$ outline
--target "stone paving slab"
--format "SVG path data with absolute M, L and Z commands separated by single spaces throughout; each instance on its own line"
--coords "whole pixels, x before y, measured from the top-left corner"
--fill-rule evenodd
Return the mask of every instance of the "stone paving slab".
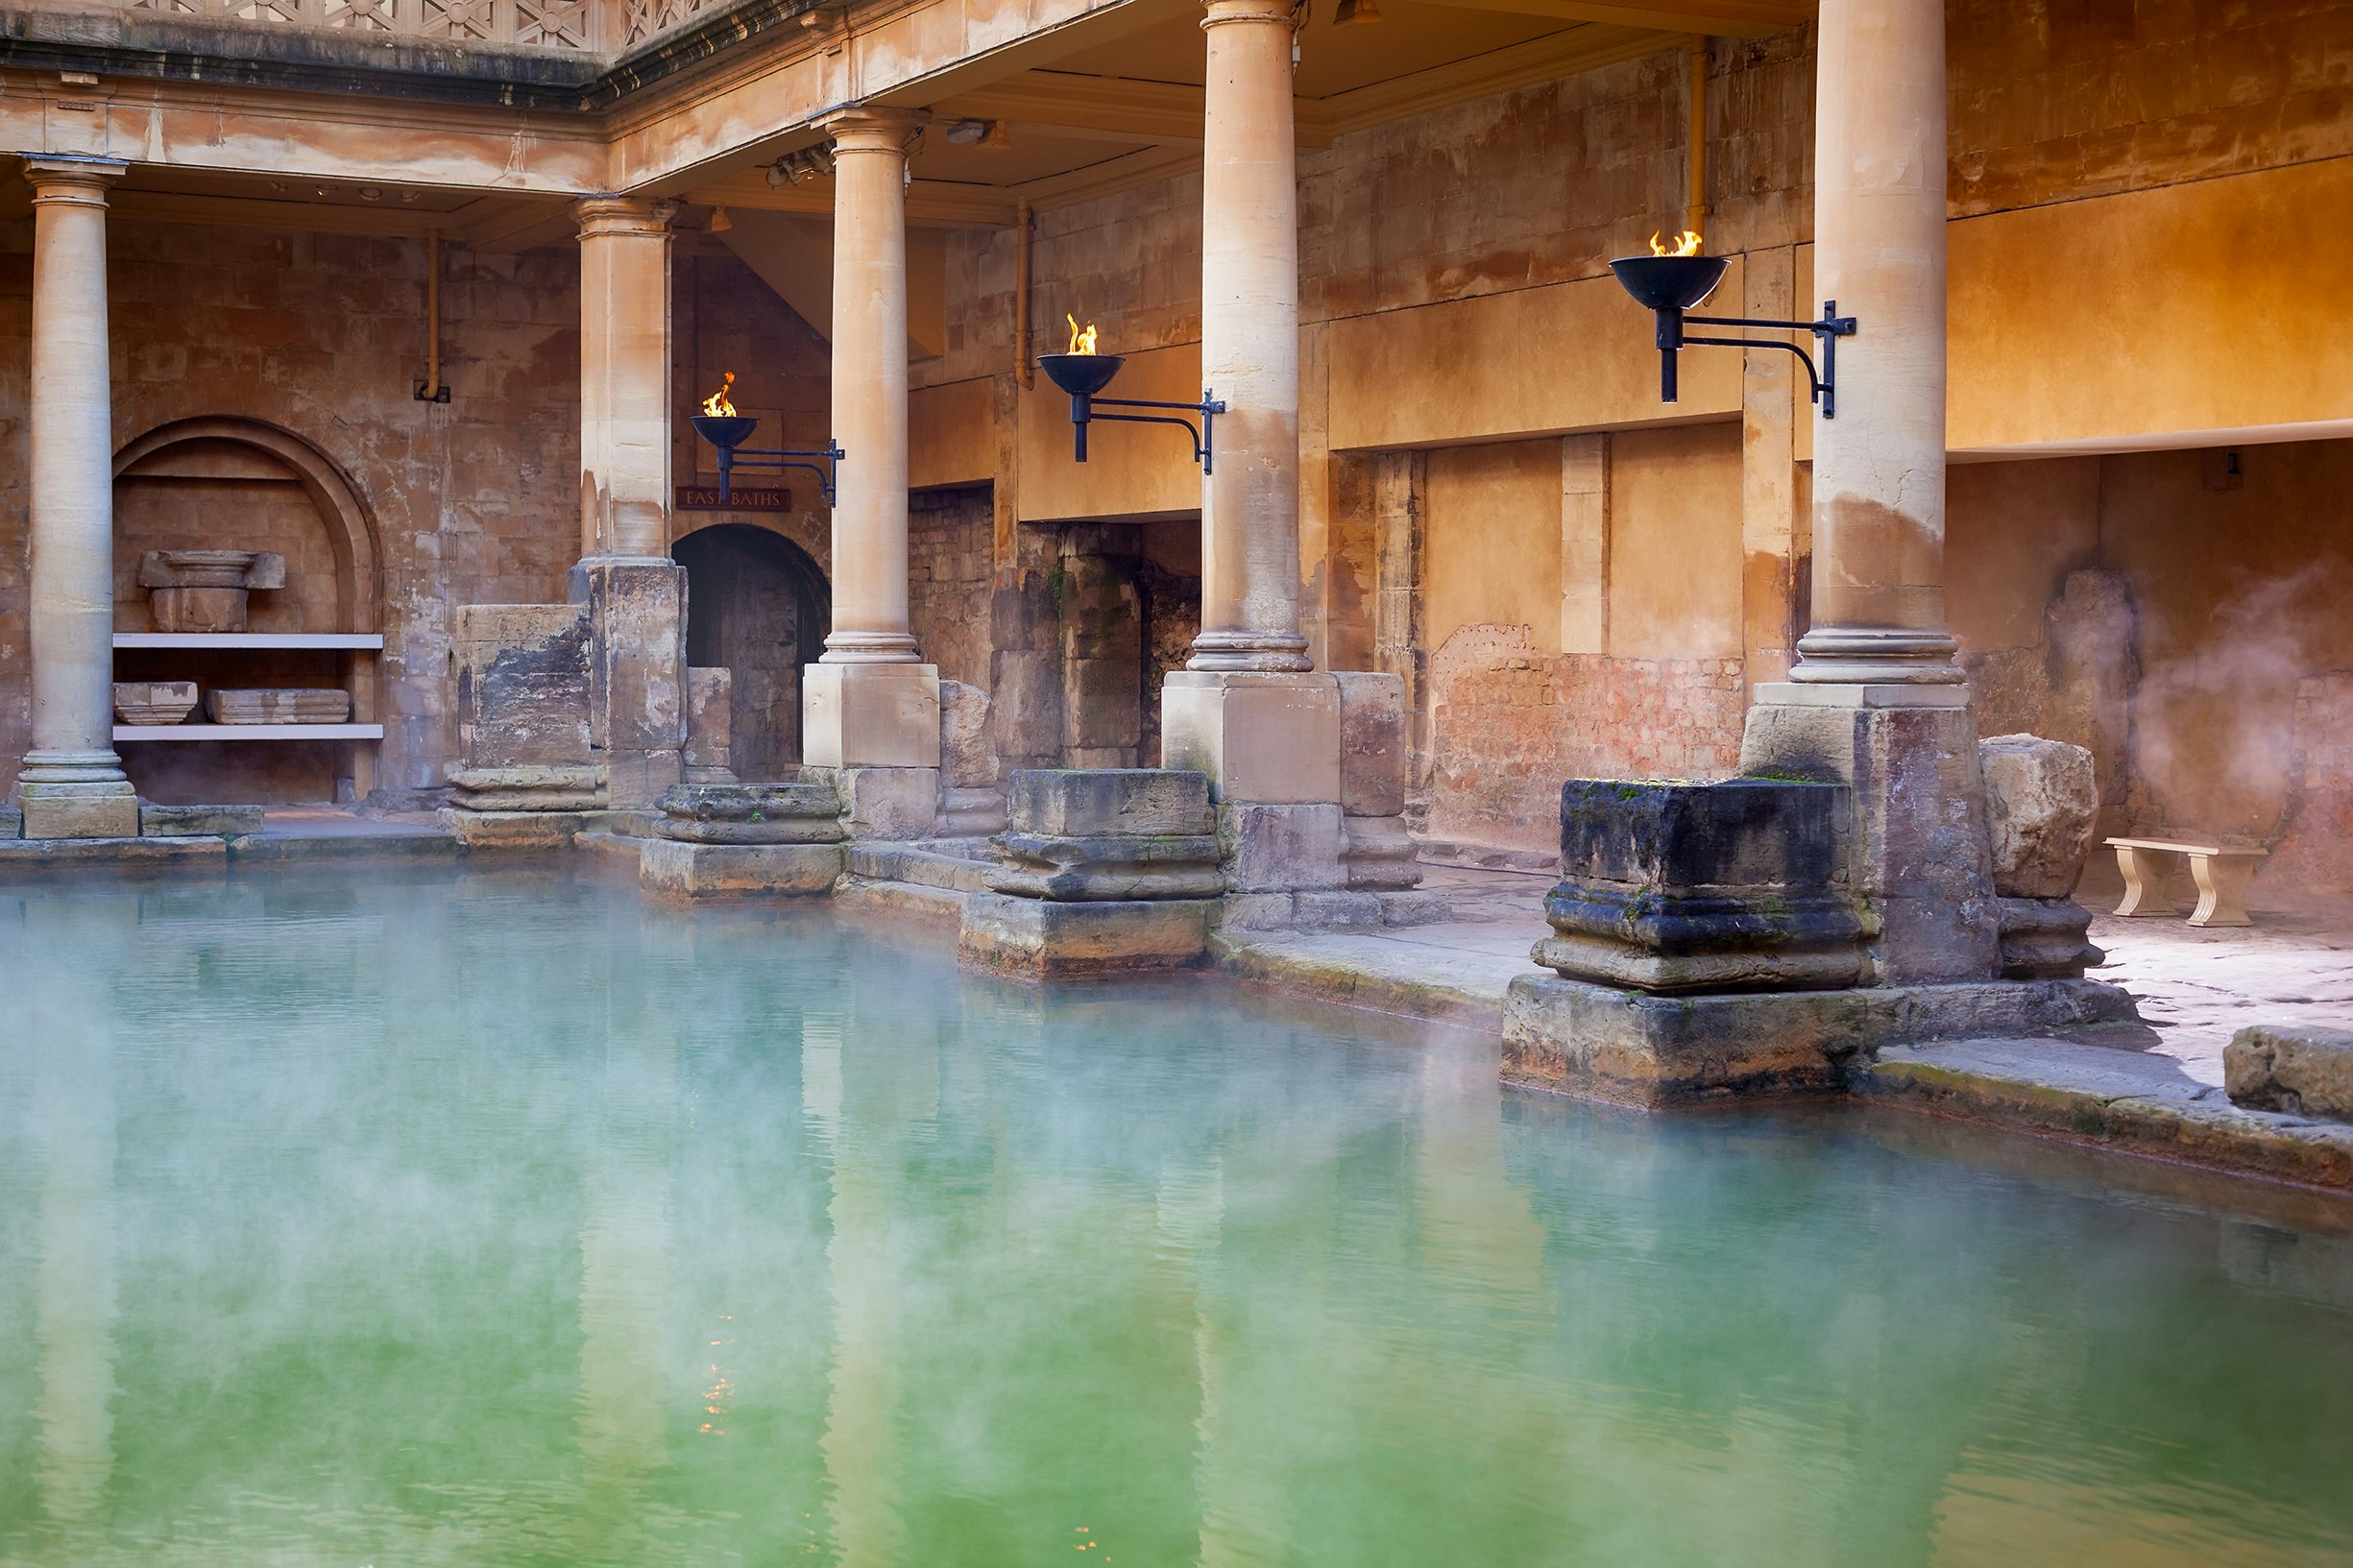
M 1882 1049 L 1857 1088 L 1875 1100 L 2165 1158 L 2342 1191 L 2353 1191 L 2353 1125 L 2242 1109 L 2169 1055 L 2064 1041 L 2037 1040 L 1972 1040 Z

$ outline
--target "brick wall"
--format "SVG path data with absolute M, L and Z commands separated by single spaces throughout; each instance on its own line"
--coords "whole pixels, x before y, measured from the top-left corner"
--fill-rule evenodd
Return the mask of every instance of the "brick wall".
M 911 626 L 924 661 L 936 664 L 942 678 L 986 688 L 990 677 L 990 602 L 993 497 L 989 486 L 915 493 L 910 498 L 909 548 Z
M 1541 653 L 1530 643 L 1525 627 L 1466 626 L 1449 638 L 1431 660 L 1432 742 L 1426 834 L 1443 841 L 1543 852 L 1557 849 L 1559 790 L 1563 780 L 1576 777 L 1707 778 L 1727 776 L 1736 768 L 1745 698 L 1740 660 L 1646 660 Z

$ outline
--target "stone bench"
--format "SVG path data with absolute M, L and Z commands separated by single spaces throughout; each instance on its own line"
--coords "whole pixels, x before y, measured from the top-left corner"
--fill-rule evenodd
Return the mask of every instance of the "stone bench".
M 2126 892 L 2115 914 L 2125 918 L 2171 918 L 2179 912 L 2166 890 L 2181 859 L 2186 857 L 2200 897 L 2187 923 L 2194 927 L 2245 927 L 2253 924 L 2244 906 L 2244 892 L 2257 861 L 2268 853 L 2261 848 L 2113 836 L 2105 841 L 2116 850 Z

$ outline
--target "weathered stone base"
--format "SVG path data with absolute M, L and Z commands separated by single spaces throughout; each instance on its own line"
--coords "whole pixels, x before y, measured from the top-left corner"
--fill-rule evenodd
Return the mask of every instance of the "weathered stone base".
M 684 842 L 666 838 L 648 838 L 640 843 L 640 884 L 647 893 L 682 899 L 758 895 L 817 895 L 830 892 L 844 868 L 844 853 L 840 844 L 723 844 Z
M 134 788 L 127 782 L 27 784 L 21 789 L 22 836 L 27 839 L 135 838 L 140 834 L 139 807 Z
M 1189 967 L 1202 960 L 1216 900 L 1173 900 L 1065 903 L 984 893 L 965 899 L 958 942 L 959 958 L 976 966 L 1036 978 L 1083 977 Z
M 479 811 L 446 806 L 438 812 L 442 826 L 470 851 L 483 849 L 515 850 L 555 850 L 569 847 L 577 833 L 602 824 L 605 813 L 577 811 Z
M 2312 1025 L 2255 1025 L 2238 1030 L 2224 1051 L 2226 1095 L 2234 1103 L 2256 1109 L 2353 1123 L 2353 1031 Z
M 265 825 L 264 808 L 253 805 L 207 805 L 169 806 L 142 803 L 139 810 L 140 830 L 143 836 L 215 836 L 227 838 L 260 832 Z
M 1992 981 L 1796 992 L 1656 997 L 1551 977 L 1514 978 L 1507 993 L 1502 1074 L 1506 1082 L 1646 1107 L 1726 1099 L 1825 1093 L 1844 1088 L 1848 1065 L 1881 1047 L 1966 1035 L 2013 1036 L 2135 1017 L 2130 996 L 2114 987 L 2086 980 Z
M 38 871 L 54 865 L 111 866 L 134 869 L 170 865 L 176 872 L 211 866 L 227 868 L 229 843 L 219 836 L 125 837 L 0 840 L 0 874 Z
M 802 782 L 832 786 L 841 804 L 841 821 L 852 839 L 911 840 L 930 837 L 935 830 L 940 799 L 940 771 L 935 767 L 861 765 L 841 767 L 809 765 L 800 770 Z

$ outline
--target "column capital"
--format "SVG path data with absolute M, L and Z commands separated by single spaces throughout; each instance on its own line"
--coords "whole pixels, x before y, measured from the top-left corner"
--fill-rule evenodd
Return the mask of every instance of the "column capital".
M 931 119 L 929 111 L 875 106 L 857 105 L 840 108 L 819 117 L 813 124 L 826 133 L 836 153 L 885 152 L 904 156 L 912 152 L 913 144 Z
M 22 173 L 33 189 L 35 202 L 106 205 L 108 186 L 127 173 L 129 165 L 125 160 L 72 155 L 25 155 Z
M 572 205 L 581 238 L 625 235 L 665 236 L 680 204 L 672 200 L 642 198 L 615 195 L 597 195 L 577 199 Z
M 1287 29 L 1294 27 L 1297 9 L 1291 0 L 1205 0 L 1205 13 L 1201 24 L 1203 30 L 1229 23 L 1279 24 Z

